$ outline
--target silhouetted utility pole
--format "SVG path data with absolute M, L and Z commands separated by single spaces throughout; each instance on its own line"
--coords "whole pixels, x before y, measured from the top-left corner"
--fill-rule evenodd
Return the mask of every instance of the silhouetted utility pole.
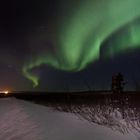
M 111 88 L 113 93 L 119 93 L 123 92 L 124 87 L 125 83 L 124 82 L 124 78 L 122 74 L 120 73 L 117 74 L 113 76 L 112 77 L 112 81 Z

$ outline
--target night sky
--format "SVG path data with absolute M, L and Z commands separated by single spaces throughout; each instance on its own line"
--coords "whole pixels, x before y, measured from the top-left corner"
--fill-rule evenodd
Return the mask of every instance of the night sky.
M 110 89 L 112 75 L 121 72 L 124 76 L 126 83 L 125 90 L 140 90 L 140 12 L 140 0 L 62 0 L 16 0 L 10 1 L 11 0 L 1 2 L 0 7 L 0 89 L 19 90 L 60 91 L 95 90 Z

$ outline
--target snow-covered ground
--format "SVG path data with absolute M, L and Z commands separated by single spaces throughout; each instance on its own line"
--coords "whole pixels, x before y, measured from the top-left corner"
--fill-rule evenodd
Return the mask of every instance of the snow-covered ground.
M 110 129 L 104 126 L 100 126 L 96 124 L 90 123 L 88 121 L 80 120 L 77 116 L 72 113 L 66 113 L 57 111 L 52 108 L 47 107 L 31 103 L 26 101 L 20 100 L 13 98 L 3 98 L 1 99 L 0 100 L 0 140 L 137 140 L 137 137 L 131 133 L 126 134 L 124 135 L 118 132 L 113 131 Z

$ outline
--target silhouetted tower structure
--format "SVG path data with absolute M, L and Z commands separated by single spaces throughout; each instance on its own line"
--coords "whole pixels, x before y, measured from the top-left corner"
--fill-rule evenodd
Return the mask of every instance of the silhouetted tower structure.
M 119 74 L 112 76 L 112 83 L 111 88 L 113 93 L 119 93 L 123 92 L 124 86 L 124 78 L 122 74 L 121 73 L 117 73 Z

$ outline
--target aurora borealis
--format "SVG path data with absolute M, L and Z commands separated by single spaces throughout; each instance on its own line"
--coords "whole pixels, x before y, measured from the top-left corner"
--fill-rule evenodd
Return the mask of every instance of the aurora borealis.
M 76 73 L 82 71 L 90 66 L 88 65 L 93 65 L 100 61 L 100 59 L 109 60 L 120 55 L 125 54 L 127 55 L 131 50 L 135 50 L 139 49 L 140 43 L 140 7 L 139 9 L 140 1 L 138 0 L 85 0 L 61 0 L 55 1 L 47 0 L 45 1 L 37 1 L 33 2 L 29 1 L 29 3 L 26 1 L 20 4 L 17 2 L 11 4 L 16 10 L 9 16 L 7 20 L 4 20 L 4 23 L 8 23 L 8 30 L 6 24 L 3 32 L 6 32 L 5 35 L 10 33 L 9 37 L 10 39 L 5 38 L 2 40 L 10 40 L 10 46 L 12 41 L 12 43 L 17 45 L 15 55 L 5 53 L 5 49 L 3 46 L 1 57 L 2 59 L 6 54 L 7 59 L 1 62 L 8 64 L 12 62 L 12 65 L 17 67 L 18 71 L 25 77 L 32 82 L 34 87 L 38 86 L 41 79 L 41 75 L 40 70 L 43 66 L 48 66 L 59 71 L 66 73 Z M 14 56 L 18 54 L 21 58 L 20 61 Z M 9 52 L 14 51 L 8 47 L 6 48 Z M 9 19 L 11 21 L 9 24 Z
M 31 60 L 23 66 L 23 72 L 27 78 L 33 81 L 34 85 L 38 85 L 39 77 L 28 71 L 43 64 L 48 64 L 60 70 L 77 71 L 84 69 L 89 63 L 94 63 L 100 56 L 100 50 L 103 42 L 113 33 L 123 27 L 127 26 L 125 30 L 116 40 L 111 47 L 106 53 L 113 51 L 108 56 L 115 52 L 117 53 L 122 51 L 126 51 L 131 47 L 135 48 L 139 46 L 140 41 L 139 36 L 140 38 L 140 26 L 137 22 L 138 17 L 139 19 L 140 13 L 140 7 L 139 9 L 140 1 L 138 0 L 133 0 L 135 1 L 129 0 L 109 0 L 105 1 L 101 0 L 100 2 L 95 0 L 89 0 L 85 1 L 78 2 L 78 5 L 74 11 L 71 11 L 71 9 L 65 10 L 65 15 L 62 16 L 58 14 L 62 19 L 57 24 L 55 28 L 57 28 L 54 34 L 56 35 L 55 40 L 56 38 L 56 43 L 53 47 L 58 51 L 55 53 L 45 52 L 37 54 L 37 56 L 32 56 Z M 40 32 L 36 37 L 40 36 Z M 66 14 L 71 12 L 71 14 Z M 46 33 L 47 34 L 47 30 Z

